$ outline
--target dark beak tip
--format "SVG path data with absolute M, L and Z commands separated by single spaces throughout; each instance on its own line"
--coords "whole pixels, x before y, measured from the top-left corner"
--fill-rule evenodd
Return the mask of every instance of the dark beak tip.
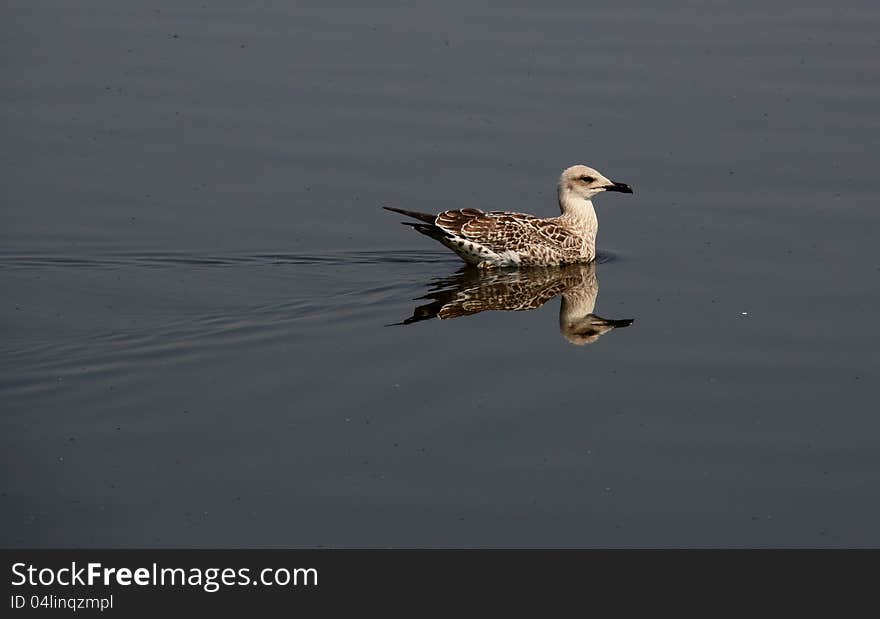
M 614 181 L 613 185 L 606 187 L 606 191 L 614 191 L 624 193 L 632 194 L 634 193 L 632 189 L 628 184 L 615 182 Z

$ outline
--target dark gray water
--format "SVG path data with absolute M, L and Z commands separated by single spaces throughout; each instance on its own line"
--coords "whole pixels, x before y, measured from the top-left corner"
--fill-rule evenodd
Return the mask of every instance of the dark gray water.
M 396 547 L 501 546 L 879 546 L 880 537 L 880 422 L 877 404 L 880 280 L 877 154 L 880 150 L 880 6 L 875 2 L 612 3 L 382 4 L 171 2 L 28 2 L 4 2 L 0 50 L 2 133 L 0 432 L 0 543 L 4 546 Z M 603 195 L 595 199 L 600 219 L 597 316 L 636 322 L 575 346 L 559 323 L 560 295 L 529 311 L 494 311 L 398 326 L 445 289 L 446 300 L 484 295 L 453 255 L 403 226 L 379 204 L 429 211 L 472 206 L 555 215 L 555 180 L 562 168 L 582 161 L 635 188 L 634 196 Z M 505 303 L 534 288 L 529 281 L 490 290 Z

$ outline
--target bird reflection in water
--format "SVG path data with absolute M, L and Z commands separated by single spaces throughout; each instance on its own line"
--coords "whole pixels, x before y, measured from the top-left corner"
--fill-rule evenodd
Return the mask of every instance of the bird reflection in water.
M 629 326 L 634 319 L 605 319 L 593 313 L 598 293 L 598 284 L 595 262 L 584 264 L 574 264 L 558 267 L 536 267 L 513 269 L 484 270 L 464 267 L 453 275 L 435 280 L 430 285 L 430 293 L 415 300 L 432 300 L 416 307 L 411 317 L 398 324 L 409 324 L 433 318 L 448 319 L 472 315 L 485 311 L 524 311 L 538 308 L 557 296 L 561 295 L 559 322 L 561 334 L 571 343 L 577 345 L 591 344 L 603 335 L 615 329 Z

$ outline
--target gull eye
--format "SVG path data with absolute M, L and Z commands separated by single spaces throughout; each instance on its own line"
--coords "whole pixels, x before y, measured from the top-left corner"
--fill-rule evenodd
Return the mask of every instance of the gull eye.
M 580 179 L 581 180 L 587 183 L 592 183 L 595 179 L 594 177 L 588 176 L 584 175 L 586 176 L 581 176 Z

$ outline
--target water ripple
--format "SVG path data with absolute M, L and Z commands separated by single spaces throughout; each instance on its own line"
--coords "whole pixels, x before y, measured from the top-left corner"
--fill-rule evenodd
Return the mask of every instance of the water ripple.
M 104 253 L 91 256 L 71 256 L 60 254 L 42 254 L 0 253 L 0 269 L 18 270 L 51 268 L 56 269 L 107 269 L 130 268 L 156 268 L 182 266 L 204 267 L 292 265 L 405 264 L 427 263 L 434 264 L 442 263 L 459 264 L 459 259 L 449 252 L 441 250 L 352 250 L 305 254 L 287 253 L 274 253 L 210 255 L 201 255 L 183 252 L 130 252 Z M 619 255 L 602 250 L 597 259 L 600 264 L 619 260 Z
M 155 268 L 181 266 L 216 267 L 248 265 L 260 266 L 273 265 L 335 265 L 358 264 L 441 263 L 454 263 L 459 260 L 449 252 L 433 250 L 400 250 L 396 251 L 363 250 L 359 251 L 338 251 L 306 254 L 280 253 L 201 255 L 182 252 L 124 252 L 100 254 L 86 257 L 51 254 L 0 253 L 0 269 L 19 269 L 62 268 L 82 269 Z

